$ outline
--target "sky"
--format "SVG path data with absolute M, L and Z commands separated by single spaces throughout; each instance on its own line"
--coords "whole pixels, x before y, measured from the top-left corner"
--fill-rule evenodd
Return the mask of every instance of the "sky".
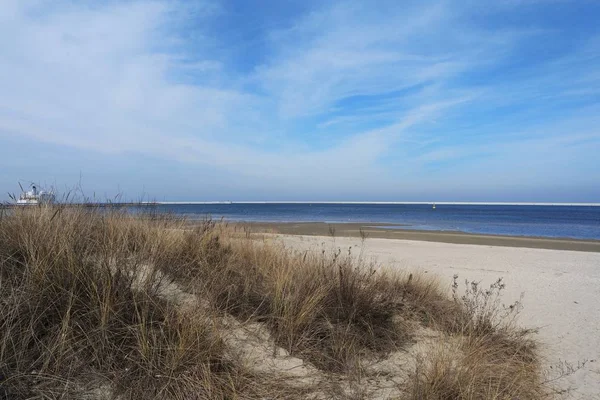
M 232 1 L 0 0 L 0 201 L 32 181 L 64 193 L 78 186 L 86 197 L 181 201 L 242 200 L 353 201 L 443 201 L 600 202 L 600 1 L 590 0 L 553 0 L 285 1 Z

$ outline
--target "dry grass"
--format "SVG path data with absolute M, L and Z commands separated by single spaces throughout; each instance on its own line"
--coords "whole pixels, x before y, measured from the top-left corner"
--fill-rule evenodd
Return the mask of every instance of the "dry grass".
M 458 295 L 457 277 L 454 277 L 453 299 L 458 311 L 443 319 L 440 328 L 448 334 L 447 340 L 428 350 L 417 362 L 416 370 L 412 377 L 412 385 L 408 399 L 540 399 L 550 397 L 550 390 L 542 384 L 537 345 L 532 336 L 533 331 L 519 328 L 515 322 L 515 318 L 519 311 L 520 303 L 516 302 L 506 307 L 500 305 L 500 295 L 504 287 L 500 279 L 483 290 L 477 282 L 465 282 L 465 291 L 462 297 Z
M 290 352 L 310 361 L 319 368 L 329 371 L 345 371 L 356 362 L 355 358 L 365 352 L 386 352 L 403 343 L 410 335 L 409 327 L 394 320 L 398 294 L 385 275 L 376 274 L 374 270 L 354 264 L 351 257 L 337 253 L 328 258 L 324 255 L 295 254 L 278 247 L 270 246 L 258 246 L 250 242 L 243 242 L 235 246 L 235 255 L 223 275 L 224 279 L 212 287 L 218 290 L 214 297 L 219 308 L 241 318 L 254 318 L 266 324 L 272 332 L 277 343 Z
M 162 243 L 165 221 L 143 222 L 115 213 L 105 214 L 92 210 L 44 209 L 15 210 L 14 215 L 3 217 L 0 223 L 1 294 L 0 315 L 0 370 L 3 377 L 2 387 L 16 398 L 40 396 L 81 398 L 89 388 L 102 391 L 106 381 L 113 395 L 123 395 L 127 398 L 229 398 L 235 391 L 239 373 L 232 362 L 224 357 L 223 344 L 206 311 L 197 310 L 193 317 L 181 314 L 175 305 L 159 296 L 160 280 L 153 274 L 142 274 L 143 266 L 153 262 Z
M 361 359 L 382 359 L 411 347 L 417 330 L 427 326 L 447 338 L 422 354 L 409 378 L 398 390 L 398 398 L 429 399 L 544 398 L 539 380 L 539 361 L 531 332 L 518 329 L 512 317 L 519 307 L 502 310 L 497 301 L 502 282 L 486 290 L 470 285 L 464 295 L 448 296 L 434 280 L 417 275 L 386 272 L 347 253 L 301 253 L 234 234 L 223 224 L 205 221 L 193 225 L 160 215 L 130 216 L 121 212 L 79 208 L 34 207 L 14 210 L 0 218 L 0 388 L 15 398 L 155 398 L 174 399 L 253 398 L 305 398 L 308 393 L 328 395 L 318 388 L 290 388 L 274 374 L 262 377 L 244 367 L 228 348 L 221 320 L 227 316 L 265 325 L 276 345 L 322 371 L 325 378 L 331 373 L 341 374 L 351 380 L 361 375 Z M 197 300 L 183 307 L 181 301 L 165 293 L 165 288 L 172 284 Z

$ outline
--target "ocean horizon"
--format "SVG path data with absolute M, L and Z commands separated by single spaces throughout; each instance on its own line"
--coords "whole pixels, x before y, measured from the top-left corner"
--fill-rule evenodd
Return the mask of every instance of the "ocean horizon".
M 236 201 L 217 200 L 213 201 L 150 201 L 142 202 L 142 204 L 182 205 L 188 204 L 192 205 L 196 204 L 200 205 L 221 204 L 381 204 L 404 205 L 422 205 L 426 204 L 431 205 L 435 204 L 438 205 L 513 205 L 534 206 L 538 205 L 543 206 L 585 206 L 600 207 L 600 203 L 588 202 L 480 202 L 458 201 L 366 201 L 282 201 L 275 200 L 253 201 Z

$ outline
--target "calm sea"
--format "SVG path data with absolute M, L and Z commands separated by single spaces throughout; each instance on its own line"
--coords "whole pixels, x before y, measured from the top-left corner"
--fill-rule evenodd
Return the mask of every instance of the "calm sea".
M 600 207 L 583 206 L 485 205 L 437 205 L 435 210 L 429 205 L 383 204 L 253 204 L 233 203 L 227 204 L 159 205 L 159 210 L 185 216 L 191 219 L 199 219 L 207 216 L 234 221 L 284 222 L 369 222 L 399 224 L 404 226 L 390 226 L 389 229 L 403 229 L 457 231 L 471 233 L 504 235 L 600 239 Z

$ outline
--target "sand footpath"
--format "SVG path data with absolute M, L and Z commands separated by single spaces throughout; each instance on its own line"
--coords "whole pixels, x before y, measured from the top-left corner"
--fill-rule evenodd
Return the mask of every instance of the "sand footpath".
M 449 288 L 454 274 L 458 274 L 462 283 L 465 279 L 479 281 L 486 285 L 501 277 L 506 284 L 503 299 L 506 304 L 516 301 L 524 293 L 523 306 L 520 321 L 525 327 L 539 327 L 539 339 L 544 343 L 547 368 L 552 366 L 555 371 L 560 360 L 576 365 L 587 360 L 583 368 L 557 382 L 562 388 L 571 390 L 562 397 L 572 399 L 600 399 L 600 253 L 594 252 L 499 246 L 378 238 L 367 238 L 363 243 L 360 238 L 346 237 L 283 235 L 272 235 L 273 240 L 282 241 L 286 246 L 299 250 L 315 250 L 353 247 L 357 253 L 361 247 L 366 257 L 375 257 L 382 266 L 422 271 L 429 274 L 437 274 Z

